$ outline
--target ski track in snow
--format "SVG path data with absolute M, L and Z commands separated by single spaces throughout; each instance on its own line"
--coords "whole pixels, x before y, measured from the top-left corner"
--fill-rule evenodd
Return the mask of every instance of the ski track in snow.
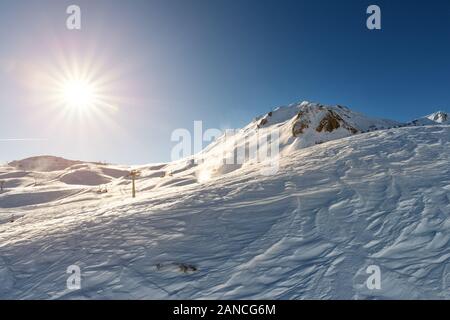
M 29 299 L 85 299 L 90 298 L 181 299 L 369 299 L 450 298 L 450 126 L 435 126 L 392 129 L 362 134 L 295 151 L 280 160 L 280 171 L 274 176 L 261 176 L 256 165 L 247 166 L 202 183 L 196 182 L 191 173 L 183 176 L 183 170 L 196 170 L 189 166 L 179 170 L 180 176 L 160 178 L 161 165 L 148 172 L 148 177 L 138 181 L 138 198 L 129 200 L 129 181 L 121 180 L 109 187 L 108 194 L 96 195 L 89 187 L 60 185 L 48 191 L 13 190 L 0 195 L 0 298 Z M 378 265 L 382 273 L 382 289 L 374 291 L 366 289 L 366 267 L 373 264 Z M 74 291 L 66 289 L 67 269 L 71 265 L 79 265 L 82 272 L 81 289 Z M 195 271 L 181 272 L 182 264 L 195 266 Z M 12 224 L 8 221 L 12 213 L 17 218 Z M 0 168 L 0 174 L 12 174 Z

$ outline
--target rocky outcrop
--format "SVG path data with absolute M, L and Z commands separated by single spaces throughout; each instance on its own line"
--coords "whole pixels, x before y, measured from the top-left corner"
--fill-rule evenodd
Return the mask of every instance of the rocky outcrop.
M 300 111 L 296 117 L 296 118 L 292 127 L 292 135 L 295 137 L 299 136 L 300 134 L 304 133 L 304 130 L 308 128 L 310 124 L 310 120 L 308 120 L 304 111 Z
M 257 127 L 258 129 L 262 127 L 268 123 L 268 119 L 273 116 L 271 115 L 274 113 L 270 112 L 267 114 L 258 122 Z
M 330 110 L 326 114 L 322 119 L 316 129 L 317 132 L 322 132 L 324 131 L 331 132 L 341 127 L 340 122 L 343 122 L 343 119 L 337 114 Z
M 351 134 L 355 134 L 360 131 L 351 125 L 346 122 L 338 113 L 332 110 L 328 110 L 322 106 L 320 106 L 316 110 L 325 111 L 324 115 L 323 115 L 315 129 L 316 131 L 321 133 L 326 132 L 330 133 L 342 127 L 348 130 Z M 308 113 L 304 111 L 300 111 L 294 121 L 292 128 L 292 134 L 295 138 L 304 133 L 305 129 L 309 128 L 311 124 L 311 120 L 309 118 Z
M 429 119 L 438 123 L 444 123 L 448 121 L 449 119 L 448 114 L 442 111 L 438 111 L 438 112 L 432 114 L 428 116 L 428 120 Z
M 353 135 L 354 134 L 358 133 L 358 130 L 352 126 L 347 123 L 346 122 L 340 115 L 335 112 L 331 110 L 328 110 L 326 114 L 322 119 L 316 129 L 317 132 L 331 132 L 341 127 L 341 126 L 346 129 L 350 131 Z
M 267 118 L 262 118 L 264 119 L 261 119 L 257 125 L 257 127 L 258 129 L 262 127 L 263 126 L 268 123 L 268 122 Z

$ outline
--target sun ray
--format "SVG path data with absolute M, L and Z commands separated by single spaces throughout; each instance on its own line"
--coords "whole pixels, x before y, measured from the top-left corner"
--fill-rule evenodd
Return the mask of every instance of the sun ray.
M 43 131 L 49 136 L 61 132 L 63 136 L 69 136 L 80 139 L 85 143 L 94 137 L 99 141 L 113 138 L 134 140 L 122 126 L 122 121 L 118 116 L 123 116 L 121 109 L 132 107 L 141 103 L 132 93 L 134 88 L 128 74 L 135 71 L 136 66 L 127 62 L 118 65 L 111 63 L 112 59 L 109 53 L 103 52 L 87 47 L 84 51 L 64 49 L 60 46 L 55 46 L 53 50 L 52 58 L 34 62 L 28 70 L 26 84 L 30 90 L 30 94 L 24 98 L 30 106 L 34 106 L 28 120 L 45 124 Z

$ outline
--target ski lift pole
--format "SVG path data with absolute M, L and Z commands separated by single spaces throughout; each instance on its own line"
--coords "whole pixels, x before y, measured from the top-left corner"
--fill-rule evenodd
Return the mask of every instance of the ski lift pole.
M 136 176 L 137 178 L 140 174 L 140 171 L 136 170 L 131 170 L 129 176 L 131 177 L 132 181 L 132 197 L 135 198 L 136 196 L 136 189 L 135 184 Z

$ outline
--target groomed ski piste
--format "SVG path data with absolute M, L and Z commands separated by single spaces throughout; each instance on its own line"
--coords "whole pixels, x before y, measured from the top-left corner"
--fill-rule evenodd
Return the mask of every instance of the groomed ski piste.
M 219 138 L 198 155 L 173 162 L 134 167 L 68 160 L 46 156 L 17 161 L 0 167 L 0 180 L 4 181 L 4 191 L 0 195 L 0 299 L 450 299 L 450 127 L 446 121 L 424 120 L 403 125 L 393 121 L 368 118 L 341 106 L 324 106 L 305 102 L 275 110 L 253 121 L 230 139 Z M 262 175 L 267 164 L 253 161 L 231 166 L 217 160 L 220 152 L 234 150 L 249 132 L 271 133 L 275 129 L 279 134 L 280 150 L 275 173 Z M 374 290 L 367 286 L 367 267 L 374 265 L 380 268 L 381 288 Z M 77 265 L 81 271 L 81 286 L 79 290 L 69 289 L 67 267 Z M 131 180 L 127 175 L 131 169 L 139 169 L 142 175 L 137 179 L 137 198 L 131 198 Z M 205 162 L 195 161 L 200 155 Z

